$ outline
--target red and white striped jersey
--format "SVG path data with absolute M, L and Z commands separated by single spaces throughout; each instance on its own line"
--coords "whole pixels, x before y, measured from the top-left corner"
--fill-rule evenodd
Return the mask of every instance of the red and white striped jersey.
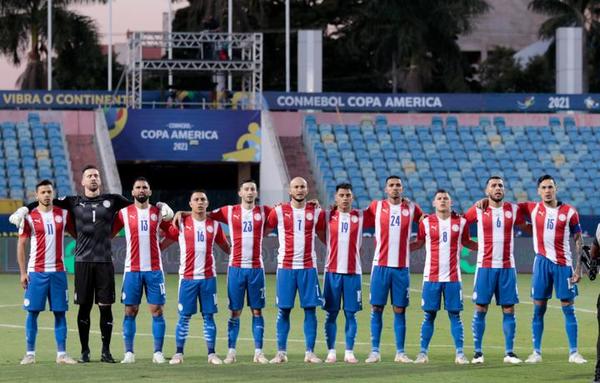
M 227 244 L 227 240 L 219 222 L 209 218 L 202 221 L 195 220 L 191 215 L 182 218 L 178 228 L 173 227 L 172 225 L 168 228 L 167 237 L 173 240 L 178 240 L 180 248 L 180 261 L 179 274 L 181 278 L 188 279 L 208 279 L 216 276 L 216 271 L 214 253 L 214 246 L 215 242 L 220 245 Z
M 477 261 L 477 267 L 490 268 L 514 268 L 515 264 L 513 251 L 514 247 L 514 226 L 524 223 L 524 218 L 517 204 L 508 202 L 504 202 L 502 206 L 498 208 L 488 207 L 485 211 L 476 207 L 474 204 L 464 215 L 468 225 L 476 221 L 477 225 L 478 250 Z
M 373 201 L 365 212 L 365 216 L 370 215 L 374 221 L 376 247 L 373 261 L 373 265 L 392 267 L 409 267 L 409 245 L 412 229 L 412 222 L 418 222 L 423 213 L 420 207 L 415 203 L 411 201 L 395 205 L 391 204 L 386 200 L 380 201 Z
M 462 242 L 469 239 L 468 229 L 466 226 L 466 219 L 458 215 L 454 215 L 444 220 L 439 218 L 435 213 L 428 216 L 420 222 L 418 239 L 426 241 L 426 259 L 423 274 L 423 280 L 429 282 L 452 282 L 461 281 L 460 262 L 460 255 L 462 248 Z
M 159 228 L 166 232 L 171 222 L 165 222 L 161 220 L 160 209 L 155 206 L 151 205 L 146 209 L 141 209 L 132 204 L 120 210 L 116 216 L 113 226 L 113 232 L 115 234 L 123 228 L 125 233 L 126 243 L 126 254 L 124 270 L 126 272 L 153 271 L 162 270 L 162 266 L 160 246 Z
M 50 212 L 43 212 L 35 208 L 27 216 L 23 225 L 19 232 L 20 238 L 30 238 L 30 249 L 28 265 L 28 272 L 52 272 L 65 271 L 64 264 L 64 235 L 67 225 L 71 225 L 68 211 L 54 206 Z
M 555 208 L 546 207 L 543 202 L 525 202 L 518 204 L 532 224 L 533 228 L 533 242 L 534 252 L 549 259 L 551 261 L 559 265 L 572 266 L 572 256 L 569 242 L 571 233 L 575 234 L 581 232 L 578 213 L 573 207 L 567 204 L 562 204 Z
M 360 255 L 360 249 L 362 241 L 362 229 L 369 224 L 364 222 L 365 218 L 362 211 L 353 209 L 348 214 L 336 209 L 326 213 L 327 258 L 325 265 L 325 271 L 343 274 L 362 274 Z
M 262 249 L 262 241 L 267 218 L 271 210 L 269 206 L 256 206 L 250 210 L 244 209 L 240 204 L 225 206 L 214 210 L 210 213 L 210 217 L 220 222 L 226 223 L 229 227 L 232 244 L 229 259 L 229 266 L 244 268 L 263 268 Z
M 277 226 L 279 243 L 278 256 L 278 268 L 291 269 L 303 269 L 316 268 L 317 265 L 316 260 L 315 243 L 316 231 L 325 229 L 325 215 L 323 210 L 311 204 L 307 204 L 304 208 L 298 209 L 292 207 L 290 203 L 286 203 L 273 208 L 268 217 L 268 226 L 273 228 Z

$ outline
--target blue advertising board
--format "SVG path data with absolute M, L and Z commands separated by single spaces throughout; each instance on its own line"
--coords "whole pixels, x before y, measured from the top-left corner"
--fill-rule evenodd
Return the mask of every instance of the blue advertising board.
M 226 161 L 237 162 L 260 162 L 260 111 L 254 111 L 163 109 L 140 109 L 111 108 L 104 110 L 116 159 L 120 161 L 171 161 L 216 162 Z
M 371 94 L 349 93 L 302 93 L 262 92 L 266 104 L 265 108 L 271 110 L 315 110 L 349 112 L 515 112 L 534 113 L 574 110 L 593 112 L 600 112 L 600 94 L 581 94 L 577 95 L 555 94 Z

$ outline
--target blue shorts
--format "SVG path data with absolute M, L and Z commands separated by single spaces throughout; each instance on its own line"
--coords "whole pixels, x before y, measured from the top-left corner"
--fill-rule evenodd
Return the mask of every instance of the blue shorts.
M 444 296 L 444 307 L 446 311 L 463 311 L 462 286 L 461 282 L 423 282 L 422 303 L 422 309 L 425 311 L 439 311 L 441 307 L 441 297 Z
M 277 269 L 276 283 L 277 287 L 276 296 L 276 303 L 279 308 L 286 309 L 290 309 L 294 307 L 296 291 L 298 291 L 301 308 L 310 308 L 322 306 L 322 298 L 316 268 L 302 269 Z
M 360 274 L 344 274 L 329 272 L 325 272 L 323 292 L 324 304 L 323 308 L 327 311 L 339 311 L 341 306 L 342 296 L 343 298 L 343 307 L 344 311 L 355 312 L 362 310 L 362 279 Z
M 126 305 L 140 305 L 143 291 L 145 291 L 148 304 L 159 305 L 164 305 L 166 300 L 166 292 L 163 272 L 160 270 L 155 271 L 124 272 L 121 298 L 121 302 Z
M 571 266 L 564 266 L 558 265 L 549 260 L 545 257 L 536 254 L 534 261 L 532 280 L 532 286 L 531 297 L 535 300 L 546 300 L 552 298 L 552 290 L 554 285 L 556 299 L 573 301 L 578 294 L 577 285 L 571 283 L 570 278 L 572 277 L 573 271 Z
M 405 267 L 400 268 L 381 266 L 374 266 L 371 273 L 370 292 L 370 305 L 385 306 L 387 302 L 389 292 L 391 291 L 391 302 L 393 306 L 400 307 L 407 307 L 409 304 L 409 288 L 410 282 L 409 269 Z
M 477 268 L 475 278 L 474 290 L 472 298 L 474 303 L 480 305 L 487 305 L 491 302 L 492 296 L 495 296 L 497 305 L 510 306 L 519 303 L 518 292 L 516 278 L 516 268 Z
M 217 286 L 216 277 L 205 279 L 180 279 L 179 285 L 178 308 L 179 313 L 183 315 L 192 315 L 198 312 L 197 302 L 200 304 L 200 312 L 204 314 L 212 314 L 217 312 Z
M 68 310 L 68 285 L 66 272 L 28 272 L 29 283 L 24 296 L 23 308 L 28 311 L 45 311 L 46 300 L 48 300 L 50 310 L 57 312 L 64 312 Z
M 247 305 L 252 309 L 261 309 L 265 307 L 265 282 L 264 269 L 260 268 L 242 268 L 230 266 L 228 269 L 227 280 L 227 287 L 229 302 L 229 309 L 233 311 L 237 311 L 242 309 L 244 305 L 244 297 L 246 297 Z

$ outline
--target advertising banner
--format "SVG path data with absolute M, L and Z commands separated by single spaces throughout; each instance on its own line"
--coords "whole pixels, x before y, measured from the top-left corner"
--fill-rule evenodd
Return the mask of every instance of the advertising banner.
M 116 159 L 120 161 L 171 161 L 216 162 L 226 161 L 237 162 L 260 162 L 260 111 L 244 111 L 165 109 L 145 109 L 137 110 L 121 108 L 105 109 L 105 114 Z

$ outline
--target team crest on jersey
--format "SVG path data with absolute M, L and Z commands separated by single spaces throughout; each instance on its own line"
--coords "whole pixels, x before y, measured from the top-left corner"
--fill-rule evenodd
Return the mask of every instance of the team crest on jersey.
M 402 211 L 402 215 L 405 217 L 408 217 L 410 213 L 409 212 L 407 209 L 403 209 Z
M 63 219 L 61 216 L 55 216 L 55 219 L 54 217 L 55 222 L 59 224 L 62 223 Z
M 153 221 L 157 221 L 158 218 L 156 214 L 153 213 L 150 215 L 150 219 Z
M 351 219 L 352 223 L 357 223 L 359 219 L 358 218 L 357 216 L 352 216 Z
M 460 228 L 459 227 L 457 224 L 453 224 L 451 229 L 453 230 L 451 231 L 458 232 Z
M 111 202 L 107 200 L 104 200 L 102 203 L 102 204 L 105 208 L 109 208 L 111 206 Z
M 505 216 L 507 219 L 511 219 L 512 217 L 512 212 L 508 211 L 505 212 Z
M 23 302 L 23 304 L 26 308 L 27 307 L 30 305 L 30 300 L 26 298 L 25 298 Z
M 564 222 L 564 220 L 565 222 L 567 218 L 564 214 L 560 214 L 558 217 L 559 220 Z
M 313 219 L 313 214 L 311 213 L 307 213 L 306 215 L 306 219 L 310 221 L 311 220 Z
M 183 306 L 180 302 L 177 307 L 178 307 L 178 311 L 182 311 L 183 310 Z
M 262 217 L 259 213 L 255 213 L 257 214 L 254 214 L 254 220 L 259 221 L 263 218 Z
M 206 231 L 210 233 L 212 233 L 214 230 L 212 226 L 207 226 Z

